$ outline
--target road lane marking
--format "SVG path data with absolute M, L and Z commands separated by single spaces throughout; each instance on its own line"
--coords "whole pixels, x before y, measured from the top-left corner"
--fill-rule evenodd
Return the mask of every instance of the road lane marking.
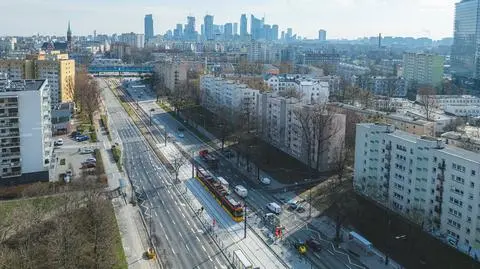
M 334 253 L 330 250 L 328 249 L 327 251 L 332 255 L 334 255 Z
M 172 222 L 175 226 L 177 224 L 175 222 L 172 218 Z
M 190 250 L 186 244 L 185 243 L 185 248 L 186 248 L 189 253 L 190 251 Z
M 202 244 L 202 249 L 203 249 L 206 254 L 207 252 L 207 251 L 203 245 Z
M 182 211 L 181 215 L 182 213 L 183 218 L 186 218 L 184 214 L 183 213 Z
M 191 227 L 190 229 L 192 232 L 193 234 L 194 232 L 194 231 Z
M 154 211 L 155 216 L 158 217 L 157 213 L 158 212 Z
M 165 236 L 168 242 L 169 241 L 170 241 L 167 234 L 165 234 Z
M 183 236 L 180 232 L 179 230 L 178 233 L 183 240 Z
M 167 208 L 166 210 L 167 214 L 170 214 L 170 212 Z
M 171 249 L 174 255 L 175 254 L 176 254 L 173 248 L 171 248 Z
M 191 226 L 190 222 L 187 220 L 186 221 L 188 226 Z
M 196 236 L 197 241 L 200 242 L 201 242 L 198 236 Z

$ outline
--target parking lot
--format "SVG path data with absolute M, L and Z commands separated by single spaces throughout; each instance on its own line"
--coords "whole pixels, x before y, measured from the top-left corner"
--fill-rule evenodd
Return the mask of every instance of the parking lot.
M 82 168 L 82 164 L 88 158 L 94 157 L 93 153 L 86 154 L 81 152 L 82 149 L 95 149 L 100 147 L 99 143 L 92 143 L 89 141 L 78 142 L 73 138 L 72 138 L 67 135 L 61 136 L 54 136 L 54 141 L 61 139 L 63 140 L 63 145 L 54 146 L 53 159 L 55 163 L 51 172 L 54 177 L 51 177 L 53 181 L 63 180 L 63 176 L 69 168 L 72 172 L 72 180 L 74 180 L 80 176 L 85 169 Z

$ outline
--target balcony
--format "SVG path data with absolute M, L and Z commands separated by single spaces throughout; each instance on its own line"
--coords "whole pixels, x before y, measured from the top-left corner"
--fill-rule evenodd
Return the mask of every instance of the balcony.
M 441 185 L 437 185 L 436 188 L 436 190 L 442 193 L 443 191 L 443 186 Z
M 3 178 L 14 177 L 20 176 L 22 174 L 21 171 L 14 171 L 10 172 L 4 173 L 1 174 Z
M 385 155 L 385 159 L 390 160 L 391 160 L 391 155 L 392 154 L 388 153 Z
M 435 202 L 436 201 L 440 203 L 442 203 L 443 199 L 442 196 L 436 196 L 435 198 Z
M 389 186 L 388 182 L 384 182 L 386 183 L 383 183 L 383 187 L 387 188 L 387 190 Z
M 441 206 L 435 206 L 434 211 L 439 214 L 441 214 L 441 210 L 442 212 Z
M 438 164 L 438 168 L 441 170 L 444 170 L 446 167 L 445 162 L 440 163 Z
M 1 143 L 0 146 L 5 148 L 10 147 L 18 147 L 20 146 L 20 142 L 4 142 L 6 143 Z
M 386 150 L 391 150 L 391 144 L 387 144 L 386 146 Z
M 2 163 L 1 162 L 1 166 L 6 168 L 9 167 L 19 167 L 21 166 L 21 162 L 17 161 L 18 162 Z
M 6 133 L 0 133 L 0 137 L 17 137 L 19 136 L 19 132 L 10 132 Z
M 437 178 L 440 182 L 443 182 L 444 180 L 444 176 L 441 174 L 439 174 L 438 173 Z
M 17 152 L 4 152 L 0 153 L 0 157 L 4 157 L 2 158 L 9 157 L 20 157 L 21 155 L 19 151 Z
M 16 123 L 5 123 L 1 124 L 0 122 L 0 128 L 19 128 L 19 126 L 18 122 Z
M 390 170 L 390 164 L 388 163 L 386 163 L 384 167 L 386 168 L 384 169 Z

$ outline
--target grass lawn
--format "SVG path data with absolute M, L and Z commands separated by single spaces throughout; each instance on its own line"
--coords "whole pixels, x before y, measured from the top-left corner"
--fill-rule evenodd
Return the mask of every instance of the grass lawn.
M 21 207 L 31 206 L 37 210 L 45 212 L 50 211 L 56 208 L 61 202 L 62 197 L 58 196 L 50 196 L 46 197 L 30 198 L 24 199 L 12 200 L 4 201 L 0 202 L 0 216 L 2 217 L 2 221 L 9 222 L 13 212 Z

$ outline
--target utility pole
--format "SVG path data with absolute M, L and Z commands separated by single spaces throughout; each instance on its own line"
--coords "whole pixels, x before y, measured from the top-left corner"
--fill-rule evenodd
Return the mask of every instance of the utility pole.
M 192 152 L 192 158 L 191 162 L 192 166 L 191 173 L 192 171 L 192 177 L 193 179 L 195 175 L 194 174 L 195 167 L 194 166 L 194 152 Z
M 247 236 L 247 206 L 245 202 L 244 209 L 244 238 L 248 237 Z

